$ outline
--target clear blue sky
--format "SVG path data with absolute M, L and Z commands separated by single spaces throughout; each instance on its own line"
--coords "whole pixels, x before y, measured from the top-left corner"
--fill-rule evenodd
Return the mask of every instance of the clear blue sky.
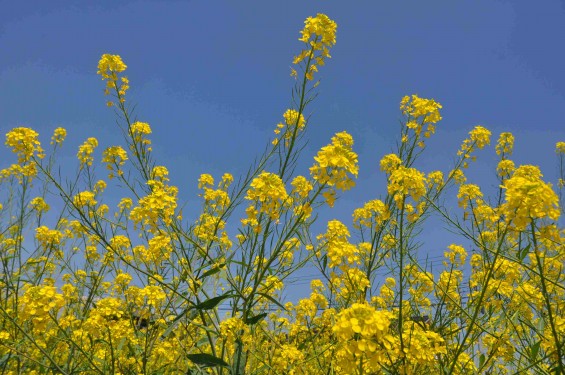
M 482 124 L 493 132 L 493 142 L 501 131 L 512 131 L 516 137 L 515 162 L 539 165 L 547 180 L 556 182 L 555 141 L 565 141 L 565 0 L 524 1 L 308 1 L 42 1 L 0 1 L 0 130 L 2 134 L 16 126 L 30 126 L 39 131 L 46 143 L 55 127 L 65 126 L 70 134 L 64 150 L 68 158 L 74 158 L 78 146 L 87 136 L 97 136 L 102 146 L 114 145 L 117 132 L 113 112 L 106 107 L 103 92 L 104 84 L 96 74 L 97 62 L 103 53 L 119 54 L 124 59 L 132 87 L 128 94 L 130 103 L 137 103 L 138 119 L 151 123 L 156 159 L 170 168 L 174 183 L 180 187 L 180 197 L 193 207 L 198 206 L 196 180 L 200 173 L 242 173 L 263 148 L 289 102 L 293 81 L 289 76 L 292 57 L 302 48 L 297 39 L 305 17 L 324 12 L 338 23 L 337 44 L 327 65 L 320 71 L 319 99 L 308 109 L 312 112 L 302 172 L 310 165 L 313 155 L 338 131 L 347 130 L 354 136 L 361 167 L 357 190 L 344 196 L 330 215 L 348 221 L 353 208 L 386 192 L 382 174 L 378 170 L 378 160 L 392 149 L 398 133 L 399 101 L 403 95 L 415 93 L 435 99 L 444 105 L 443 119 L 419 166 L 426 172 L 436 169 L 448 171 L 456 151 L 469 129 Z M 479 162 L 472 166 L 471 182 L 495 187 L 493 150 L 479 154 Z M 441 252 L 447 244 L 438 234 L 437 243 L 426 246 Z M 0 167 L 6 167 L 8 151 L 0 151 Z

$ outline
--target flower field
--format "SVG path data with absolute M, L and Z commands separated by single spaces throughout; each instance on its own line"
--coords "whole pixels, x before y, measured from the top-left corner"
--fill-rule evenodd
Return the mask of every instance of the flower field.
M 325 222 L 322 234 L 313 229 L 321 210 L 333 207 L 336 200 L 354 188 L 360 165 L 352 136 L 346 131 L 336 133 L 312 160 L 308 175 L 295 173 L 307 139 L 305 132 L 324 66 L 331 63 L 331 51 L 336 42 L 337 23 L 324 14 L 307 18 L 299 39 L 301 48 L 291 61 L 292 105 L 280 117 L 264 150 L 241 176 L 204 174 L 196 178 L 202 207 L 196 217 L 183 217 L 179 188 L 171 184 L 167 167 L 159 164 L 152 152 L 152 125 L 139 120 L 128 93 L 127 65 L 119 55 L 104 54 L 97 65 L 109 109 L 115 111 L 122 144 L 100 145 L 96 137 L 86 139 L 77 152 L 76 175 L 63 176 L 57 156 L 65 149 L 66 128 L 55 128 L 50 141 L 40 142 L 40 134 L 28 127 L 10 129 L 5 140 L 10 166 L 0 171 L 0 363 L 1 374 L 305 374 L 565 374 L 565 230 L 559 222 L 563 209 L 562 191 L 565 186 L 565 142 L 554 140 L 560 179 L 551 184 L 536 165 L 517 165 L 512 159 L 514 136 L 508 132 L 495 135 L 481 125 L 469 130 L 448 171 L 417 169 L 429 138 L 441 130 L 442 104 L 413 94 L 399 99 L 402 124 L 394 152 L 382 156 L 378 167 L 386 177 L 386 195 L 359 204 L 350 216 Z M 423 226 L 434 215 L 461 239 L 444 249 L 441 270 L 422 261 L 418 246 Z M 486 195 L 480 186 L 467 182 L 466 173 L 484 148 L 494 148 L 499 164 L 490 166 L 499 181 L 494 196 Z M 303 269 L 317 269 L 318 278 L 311 280 L 309 296 L 294 303 L 284 299 L 285 286 Z M 444 206 L 451 196 L 457 207 Z

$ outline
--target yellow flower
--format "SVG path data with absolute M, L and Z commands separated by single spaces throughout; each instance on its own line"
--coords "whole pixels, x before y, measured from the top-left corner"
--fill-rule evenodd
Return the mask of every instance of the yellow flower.
M 444 252 L 444 257 L 451 263 L 449 264 L 453 264 L 457 266 L 464 266 L 467 255 L 466 251 L 463 247 L 459 245 L 452 244 L 448 246 L 449 251 Z
M 442 118 L 439 111 L 442 107 L 439 103 L 432 99 L 421 98 L 416 95 L 412 95 L 411 97 L 407 96 L 403 97 L 401 101 L 400 108 L 403 113 L 415 119 L 421 118 L 422 123 L 434 124 L 440 121 Z M 417 130 L 422 126 L 415 121 L 409 121 L 406 125 L 410 128 Z M 432 134 L 435 130 L 434 127 L 428 127 L 428 131 Z
M 389 174 L 396 169 L 402 164 L 402 160 L 397 155 L 393 153 L 394 154 L 389 154 L 384 156 L 380 161 L 380 169 L 386 173 Z
M 125 103 L 125 94 L 129 87 L 129 80 L 125 77 L 121 77 L 121 84 L 118 89 L 118 74 L 126 70 L 127 66 L 124 64 L 119 55 L 103 54 L 99 62 L 97 74 L 101 75 L 102 79 L 107 81 L 105 91 L 104 90 L 105 95 L 109 95 L 111 89 L 115 90 L 120 103 Z M 107 101 L 107 106 L 112 106 L 115 104 L 111 101 Z
M 472 184 L 464 184 L 459 187 L 459 191 L 457 196 L 459 200 L 458 204 L 460 208 L 466 209 L 469 203 L 472 201 L 482 200 L 483 195 L 480 190 L 479 186 Z
M 440 171 L 433 171 L 428 174 L 427 179 L 430 184 L 433 184 L 439 186 L 443 185 L 443 173 Z
M 337 220 L 328 221 L 326 233 L 318 236 L 318 240 L 323 241 L 323 245 L 327 246 L 327 256 L 329 261 L 328 264 L 329 267 L 336 267 L 345 263 L 350 264 L 358 264 L 360 259 L 359 254 L 359 249 L 348 241 L 350 234 L 348 229 L 344 224 Z
M 453 178 L 453 179 L 457 184 L 461 184 L 460 185 L 465 183 L 467 179 L 462 170 L 460 169 L 454 169 L 456 170 L 452 170 L 449 175 L 449 178 Z
M 80 160 L 81 168 L 85 166 L 91 166 L 93 162 L 93 158 L 92 155 L 95 149 L 98 145 L 98 142 L 96 138 L 90 137 L 80 146 L 76 157 Z
M 126 211 L 124 210 L 130 209 L 133 204 L 132 199 L 127 197 L 123 198 L 122 198 L 118 204 L 118 208 L 120 213 Z
M 559 154 L 565 154 L 565 142 L 557 142 L 556 145 L 556 153 Z
M 426 180 L 423 173 L 414 168 L 407 168 L 403 166 L 399 166 L 396 170 L 394 170 L 390 176 L 387 188 L 389 194 L 393 195 L 395 201 L 399 207 L 406 196 L 411 196 L 415 201 L 419 201 L 421 197 L 425 195 L 426 191 Z
M 50 208 L 48 204 L 46 203 L 42 197 L 35 197 L 37 198 L 33 198 L 30 202 L 30 205 L 38 214 L 48 212 Z
M 98 70 L 97 74 L 101 75 L 103 79 L 114 79 L 116 73 L 119 73 L 126 70 L 127 66 L 123 62 L 120 56 L 118 55 L 104 54 L 99 61 L 98 66 Z
M 151 178 L 155 180 L 158 180 L 162 182 L 166 182 L 170 180 L 169 179 L 168 177 L 169 173 L 168 169 L 164 166 L 155 166 L 152 171 L 151 174 Z
M 388 220 L 390 216 L 390 212 L 387 207 L 382 201 L 377 199 L 367 202 L 362 208 L 358 208 L 354 210 L 353 217 L 353 221 L 357 227 L 362 226 L 370 227 L 373 225 L 381 225 L 384 221 Z
M 135 148 L 135 144 L 138 144 L 142 146 L 149 146 L 152 141 L 145 136 L 152 133 L 151 126 L 147 123 L 137 121 L 130 126 L 130 135 L 134 143 L 131 147 L 133 151 L 137 152 L 137 149 Z M 146 151 L 151 151 L 150 146 Z
M 74 205 L 80 208 L 80 207 L 91 206 L 95 206 L 97 202 L 95 199 L 95 195 L 93 192 L 89 191 L 83 191 L 85 192 L 81 192 L 74 196 L 73 201 Z
M 63 295 L 57 293 L 56 287 L 49 285 L 44 285 L 36 286 L 26 285 L 24 294 L 18 302 L 18 307 L 22 310 L 20 317 L 24 320 L 28 320 L 32 322 L 37 330 L 44 330 L 48 323 L 52 321 L 52 316 L 57 316 L 58 311 L 64 306 L 65 302 Z
M 498 176 L 506 178 L 510 176 L 515 169 L 515 164 L 512 160 L 508 159 L 503 159 L 498 163 L 497 168 L 497 172 Z
M 274 132 L 278 135 L 284 128 L 284 138 L 288 141 L 292 138 L 295 133 L 304 129 L 306 125 L 305 119 L 303 115 L 297 111 L 292 109 L 288 109 L 283 115 L 284 119 L 284 124 L 282 123 L 277 124 L 277 127 Z
M 392 313 L 385 311 L 378 311 L 367 304 L 354 303 L 349 307 L 338 314 L 336 323 L 332 329 L 337 338 L 345 342 L 351 341 L 357 333 L 362 339 L 372 339 L 380 341 L 384 338 L 383 336 L 387 333 L 391 324 Z
M 46 248 L 52 246 L 60 244 L 63 237 L 63 235 L 60 231 L 56 230 L 52 230 L 45 226 L 41 226 L 36 229 L 36 238 L 42 247 Z
M 113 146 L 106 149 L 103 153 L 103 157 L 102 161 L 107 164 L 106 168 L 110 171 L 109 178 L 111 179 L 115 177 L 114 172 L 119 176 L 123 175 L 121 168 L 125 163 L 128 159 L 127 152 L 120 146 Z
M 318 66 L 324 66 L 326 58 L 331 58 L 329 50 L 336 42 L 336 36 L 337 24 L 332 20 L 323 14 L 317 14 L 317 17 L 308 17 L 305 21 L 305 28 L 300 32 L 302 36 L 298 39 L 307 44 L 307 48 L 301 51 L 293 60 L 293 64 L 298 64 L 305 60 L 309 65 L 306 77 L 309 80 L 313 80 L 313 73 L 318 71 Z M 295 75 L 297 70 L 291 69 L 291 75 Z
M 481 149 L 490 143 L 490 138 L 491 132 L 487 129 L 481 126 L 476 126 L 473 130 L 469 132 L 470 137 L 464 140 L 460 149 L 457 153 L 457 155 L 462 157 L 462 168 L 468 168 L 468 163 L 467 159 L 471 159 L 471 161 L 475 161 L 476 157 L 470 155 L 476 148 Z M 503 141 L 504 147 L 509 150 L 511 149 L 510 143 L 511 141 L 509 136 L 504 136 Z
M 287 202 L 288 196 L 283 181 L 277 174 L 265 172 L 262 172 L 260 175 L 253 179 L 247 192 L 245 199 L 259 203 L 260 207 L 259 211 L 268 215 L 273 219 L 278 218 L 280 208 Z
M 345 191 L 353 187 L 355 183 L 350 176 L 357 177 L 359 169 L 358 164 L 358 155 L 352 150 L 353 142 L 353 138 L 346 132 L 341 132 L 332 137 L 332 144 L 322 147 L 315 158 L 316 164 L 310 168 L 310 172 L 314 180 L 321 184 L 326 184 L 340 190 Z
M 485 146 L 490 144 L 490 140 L 491 132 L 487 129 L 481 126 L 477 126 L 468 134 L 470 134 L 470 138 L 472 142 L 474 142 L 479 149 L 483 149 Z M 509 140 L 509 136 L 506 145 L 508 148 Z
M 12 151 L 18 155 L 18 164 L 27 164 L 34 155 L 40 158 L 44 158 L 43 150 L 38 139 L 39 134 L 32 129 L 23 127 L 19 127 L 13 129 L 6 134 L 6 145 L 12 148 Z
M 51 139 L 51 144 L 59 145 L 63 142 L 66 137 L 67 134 L 66 129 L 62 128 L 63 127 L 60 127 L 56 128 L 53 135 Z
M 316 44 L 316 49 L 321 49 L 322 45 L 330 46 L 334 45 L 336 36 L 337 24 L 324 14 L 317 14 L 317 17 L 308 17 L 305 21 L 305 27 L 301 32 L 302 36 L 299 40 L 305 43 L 315 44 L 314 41 L 310 41 L 311 37 L 314 36 L 321 37 L 321 46 Z
M 214 178 L 209 174 L 202 174 L 198 180 L 198 188 L 201 189 L 205 188 L 206 187 L 210 187 L 214 185 Z
M 543 177 L 538 167 L 529 165 L 525 165 L 517 168 L 512 177 L 504 181 L 502 187 L 505 191 L 505 202 L 501 208 L 506 218 L 507 223 L 512 222 L 517 230 L 523 230 L 529 224 L 532 219 L 541 218 L 549 218 L 553 220 L 558 220 L 560 213 L 557 194 L 553 190 L 551 184 L 545 183 L 541 178 Z
M 233 175 L 229 173 L 224 173 L 222 176 L 222 181 L 219 186 L 223 189 L 225 190 L 233 183 L 234 179 Z
M 153 180 L 149 180 L 146 184 L 150 187 L 151 191 L 147 196 L 141 198 L 138 203 L 138 206 L 133 208 L 130 213 L 130 218 L 136 225 L 140 223 L 144 226 L 148 226 L 151 230 L 156 230 L 159 219 L 163 220 L 165 224 L 170 224 L 175 214 L 175 210 L 177 206 L 177 200 L 178 188 L 174 186 L 170 186 L 161 181 Z
M 508 132 L 503 132 L 505 133 L 501 133 L 496 146 L 496 151 L 497 155 L 501 155 L 503 154 L 507 155 L 511 155 L 513 150 L 514 142 L 514 137 L 512 133 Z
M 310 192 L 314 189 L 313 188 L 312 184 L 303 176 L 296 176 L 291 183 L 293 187 L 293 192 L 297 195 L 302 198 L 306 198 Z
M 114 280 L 115 287 L 122 288 L 122 289 L 127 287 L 132 280 L 133 279 L 131 275 L 127 273 L 124 273 L 120 271 L 116 276 Z
M 139 296 L 146 299 L 147 305 L 155 307 L 160 306 L 166 298 L 166 294 L 163 290 L 161 286 L 147 286 L 140 290 Z

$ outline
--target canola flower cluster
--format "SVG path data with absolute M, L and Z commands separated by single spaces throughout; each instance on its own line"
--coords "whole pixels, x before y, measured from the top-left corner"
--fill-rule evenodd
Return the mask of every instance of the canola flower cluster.
M 118 55 L 104 54 L 99 62 L 98 73 L 106 83 L 106 96 L 113 92 L 122 115 L 125 146 L 107 145 L 99 158 L 97 138 L 87 138 L 77 152 L 77 174 L 69 183 L 53 172 L 54 153 L 63 147 L 67 131 L 59 126 L 53 133 L 48 163 L 37 132 L 22 126 L 7 132 L 5 143 L 17 162 L 0 171 L 0 185 L 8 194 L 0 199 L 0 367 L 5 374 L 75 373 L 94 374 L 283 374 L 306 375 L 339 374 L 565 374 L 565 230 L 560 225 L 561 195 L 535 165 L 515 165 L 511 158 L 515 140 L 510 132 L 501 133 L 496 144 L 498 196 L 490 197 L 463 172 L 492 139 L 490 130 L 477 125 L 459 147 L 455 165 L 447 172 L 418 170 L 416 160 L 441 119 L 440 103 L 414 95 L 402 97 L 399 108 L 405 119 L 397 149 L 381 158 L 379 165 L 387 178 L 386 195 L 363 203 L 353 210 L 351 228 L 345 220 L 330 219 L 325 232 L 317 235 L 313 227 L 319 208 L 333 206 L 339 194 L 353 188 L 360 169 L 352 135 L 340 131 L 316 155 L 309 176 L 295 175 L 294 163 L 304 146 L 298 134 L 308 126 L 303 113 L 309 98 L 286 111 L 275 131 L 277 137 L 249 173 L 234 183 L 234 176 L 225 172 L 217 182 L 211 174 L 202 174 L 197 181 L 202 208 L 195 220 L 184 219 L 178 186 L 171 185 L 168 168 L 152 161 L 150 124 L 131 120 L 125 97 L 130 83 L 122 74 L 127 67 Z M 300 40 L 307 45 L 294 60 L 304 66 L 301 93 L 335 45 L 336 23 L 322 14 L 307 19 Z M 418 235 L 427 216 L 438 213 L 463 240 L 446 247 L 440 267 L 419 261 Z M 310 282 L 310 295 L 293 303 L 284 300 L 285 287 L 307 265 L 317 268 L 318 277 Z M 556 142 L 556 153 L 562 169 L 557 188 L 563 189 L 565 142 Z M 441 205 L 454 191 L 460 211 L 445 210 Z M 106 166 L 110 183 L 96 177 L 98 160 Z M 117 201 L 108 195 L 109 187 L 123 194 Z
M 325 59 L 331 58 L 330 49 L 336 42 L 336 38 L 337 24 L 327 16 L 323 14 L 319 14 L 315 17 L 308 17 L 305 21 L 305 28 L 300 32 L 302 36 L 298 40 L 306 44 L 306 48 L 294 57 L 293 64 L 297 65 L 305 61 L 304 78 L 310 81 L 314 79 L 314 73 L 318 72 L 318 67 L 325 66 Z M 290 75 L 297 76 L 297 71 L 293 68 Z

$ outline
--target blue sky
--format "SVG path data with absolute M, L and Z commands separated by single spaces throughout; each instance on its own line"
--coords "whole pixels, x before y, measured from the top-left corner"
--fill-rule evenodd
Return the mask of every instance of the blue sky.
M 289 103 L 293 81 L 289 76 L 292 57 L 300 51 L 299 33 L 305 18 L 323 12 L 338 23 L 337 43 L 326 66 L 320 72 L 319 98 L 308 109 L 311 118 L 301 172 L 305 172 L 317 150 L 328 142 L 335 132 L 346 130 L 355 138 L 361 166 L 357 190 L 344 195 L 328 215 L 348 221 L 353 208 L 386 193 L 384 177 L 377 167 L 381 156 L 392 151 L 398 132 L 400 97 L 413 93 L 438 100 L 443 106 L 443 118 L 419 165 L 426 172 L 437 169 L 448 171 L 462 139 L 476 125 L 483 125 L 493 131 L 493 142 L 501 131 L 512 131 L 516 137 L 515 162 L 539 165 L 548 181 L 557 181 L 555 141 L 565 141 L 565 0 L 525 1 L 323 1 L 83 1 L 0 1 L 0 131 L 4 134 L 16 125 L 34 127 L 46 143 L 55 127 L 64 126 L 69 132 L 62 161 L 73 159 L 79 144 L 89 136 L 97 136 L 102 146 L 115 144 L 117 131 L 113 112 L 106 107 L 103 95 L 104 84 L 96 74 L 97 62 L 103 53 L 120 54 L 125 61 L 132 89 L 128 92 L 129 102 L 137 104 L 138 119 L 152 124 L 155 158 L 170 168 L 173 182 L 180 187 L 180 196 L 190 207 L 198 206 L 196 180 L 201 173 L 244 173 L 254 157 L 260 154 Z M 479 153 L 479 161 L 471 167 L 470 180 L 486 187 L 496 186 L 494 150 Z M 439 255 L 448 243 L 437 227 L 427 247 Z M 8 150 L 0 150 L 0 167 L 7 165 Z

